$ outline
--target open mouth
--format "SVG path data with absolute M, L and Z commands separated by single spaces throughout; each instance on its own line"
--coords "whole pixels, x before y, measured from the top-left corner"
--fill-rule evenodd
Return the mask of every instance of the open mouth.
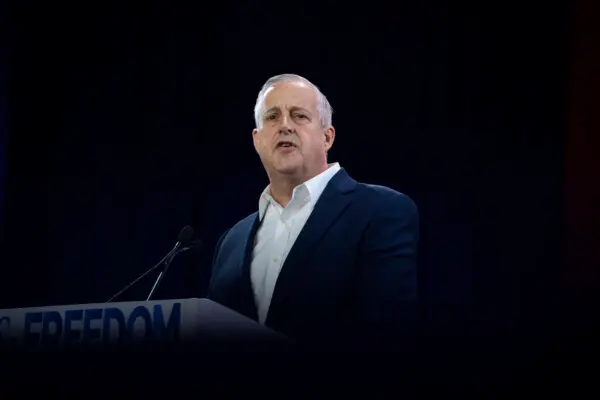
M 276 147 L 279 148 L 292 148 L 296 147 L 294 143 L 289 141 L 282 141 L 278 143 Z

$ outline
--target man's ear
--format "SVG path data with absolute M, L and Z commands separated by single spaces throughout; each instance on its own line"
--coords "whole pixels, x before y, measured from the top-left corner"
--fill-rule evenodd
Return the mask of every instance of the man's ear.
M 253 142 L 255 150 L 258 152 L 259 140 L 258 133 L 259 133 L 257 129 L 254 129 L 252 132 Z
M 329 151 L 333 145 L 335 138 L 335 128 L 331 125 L 324 133 L 324 139 L 325 151 Z

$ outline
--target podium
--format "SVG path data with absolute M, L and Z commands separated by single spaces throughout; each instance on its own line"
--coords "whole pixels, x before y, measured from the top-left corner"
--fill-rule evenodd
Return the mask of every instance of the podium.
M 139 344 L 195 344 L 208 348 L 216 344 L 243 346 L 259 343 L 264 343 L 278 345 L 290 342 L 284 336 L 236 312 L 208 299 L 189 299 L 85 304 L 0 310 L 0 344 L 18 348 L 26 348 L 93 347 L 97 345 L 122 345 L 127 346 Z
M 101 389 L 111 396 L 120 391 L 123 385 L 134 386 L 137 396 L 155 394 L 159 385 L 174 395 L 189 387 L 195 399 L 200 382 L 203 389 L 225 377 L 237 382 L 254 381 L 255 375 L 273 377 L 285 370 L 283 364 L 295 350 L 292 340 L 234 311 L 208 299 L 186 299 L 70 305 L 0 310 L 0 339 L 3 370 L 0 374 L 0 385 L 4 388 L 15 383 L 35 386 L 46 385 L 68 389 L 83 388 L 84 393 L 97 395 Z

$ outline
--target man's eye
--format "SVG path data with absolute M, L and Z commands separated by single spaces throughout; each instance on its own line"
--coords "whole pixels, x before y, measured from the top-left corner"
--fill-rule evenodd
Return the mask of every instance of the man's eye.
M 266 118 L 266 120 L 273 120 L 277 117 L 274 115 L 268 115 Z
M 307 118 L 307 116 L 303 114 L 296 114 L 295 117 L 298 118 Z

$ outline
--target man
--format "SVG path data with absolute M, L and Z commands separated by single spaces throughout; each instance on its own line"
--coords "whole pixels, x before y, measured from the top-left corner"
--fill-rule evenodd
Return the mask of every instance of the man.
M 217 245 L 208 297 L 304 344 L 324 349 L 377 345 L 388 346 L 401 343 L 414 332 L 416 301 L 416 255 L 418 236 L 418 215 L 416 206 L 410 198 L 387 187 L 357 183 L 338 163 L 328 164 L 327 155 L 334 142 L 335 130 L 331 123 L 332 110 L 327 99 L 316 86 L 303 77 L 287 74 L 270 78 L 259 93 L 255 108 L 256 129 L 252 131 L 254 145 L 268 176 L 270 183 L 259 198 L 258 211 L 240 221 L 222 235 Z

